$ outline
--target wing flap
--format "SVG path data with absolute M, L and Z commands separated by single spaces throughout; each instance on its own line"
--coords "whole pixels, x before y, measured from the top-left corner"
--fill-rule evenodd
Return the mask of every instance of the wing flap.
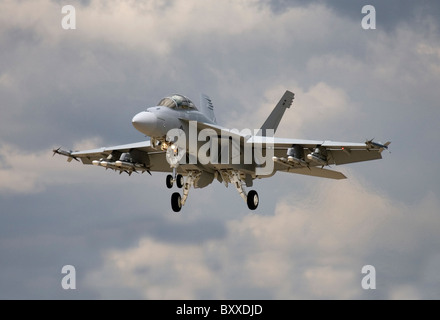
M 328 151 L 329 154 L 331 154 L 330 161 L 332 163 L 338 165 L 374 160 L 378 159 L 382 159 L 381 153 L 377 150 L 358 150 L 354 149 L 349 151 L 345 151 L 341 149 L 337 149 Z
M 340 172 L 332 170 L 324 169 L 316 167 L 304 167 L 300 168 L 289 168 L 285 170 L 280 170 L 286 172 L 305 175 L 319 177 L 333 179 L 339 180 L 342 179 L 346 179 L 346 176 Z

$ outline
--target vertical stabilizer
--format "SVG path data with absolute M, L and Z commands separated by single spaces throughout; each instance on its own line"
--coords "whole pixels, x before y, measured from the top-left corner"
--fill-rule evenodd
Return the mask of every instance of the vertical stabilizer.
M 262 136 L 266 136 L 266 130 L 269 129 L 273 129 L 275 133 L 280 122 L 282 117 L 283 117 L 285 110 L 291 106 L 294 98 L 294 93 L 290 92 L 291 91 L 286 91 L 282 97 L 269 116 L 264 123 L 261 128 L 261 132 Z
M 200 106 L 201 110 L 200 111 L 210 120 L 215 124 L 217 123 L 216 120 L 216 118 L 214 112 L 214 107 L 212 101 L 209 96 L 205 95 L 206 94 L 201 94 L 200 97 Z

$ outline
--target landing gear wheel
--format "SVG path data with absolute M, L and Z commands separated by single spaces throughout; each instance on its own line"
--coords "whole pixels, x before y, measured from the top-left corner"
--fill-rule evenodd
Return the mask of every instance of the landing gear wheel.
M 172 175 L 167 175 L 166 180 L 166 185 L 170 190 L 173 186 L 173 179 Z
M 182 206 L 181 201 L 181 197 L 179 193 L 176 192 L 172 194 L 171 201 L 171 205 L 174 212 L 179 212 L 181 210 Z
M 248 193 L 247 198 L 247 204 L 249 209 L 251 210 L 255 210 L 258 206 L 259 202 L 259 198 L 258 193 L 254 190 L 252 190 Z
M 184 185 L 184 179 L 182 175 L 180 174 L 178 174 L 176 178 L 176 184 L 178 188 L 182 188 Z

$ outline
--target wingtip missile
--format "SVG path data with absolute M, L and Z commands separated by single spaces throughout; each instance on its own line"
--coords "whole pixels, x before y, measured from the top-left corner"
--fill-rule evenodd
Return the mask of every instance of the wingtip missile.
M 55 154 L 59 153 L 61 147 L 57 148 L 59 149 L 55 149 L 51 150 L 53 151 L 53 156 L 55 156 Z
M 55 154 L 59 154 L 68 157 L 67 161 L 70 162 L 71 162 L 73 158 L 74 160 L 79 161 L 76 157 L 71 154 L 71 151 L 66 151 L 61 149 L 61 147 L 60 147 L 56 149 L 51 150 L 53 151 L 53 156 L 55 156 Z
M 367 140 L 365 143 L 368 148 L 371 149 L 379 149 L 379 152 L 381 152 L 386 149 L 387 151 L 389 146 L 391 142 L 389 141 L 384 144 L 379 143 L 372 141 L 375 139 L 370 139 L 372 140 Z

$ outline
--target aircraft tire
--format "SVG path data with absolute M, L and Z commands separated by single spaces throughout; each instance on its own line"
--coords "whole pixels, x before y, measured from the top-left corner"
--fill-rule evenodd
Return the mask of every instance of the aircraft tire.
M 247 198 L 247 204 L 249 209 L 251 210 L 255 210 L 258 206 L 259 202 L 259 198 L 258 193 L 254 190 L 252 190 L 248 193 Z
M 180 212 L 181 208 L 182 208 L 181 201 L 181 197 L 179 193 L 177 192 L 176 192 L 172 194 L 171 199 L 171 205 L 174 212 Z
M 166 180 L 166 185 L 170 190 L 173 186 L 173 179 L 172 175 L 167 175 Z
M 178 174 L 176 178 L 176 184 L 178 188 L 182 188 L 184 185 L 184 179 L 182 175 L 180 174 Z

